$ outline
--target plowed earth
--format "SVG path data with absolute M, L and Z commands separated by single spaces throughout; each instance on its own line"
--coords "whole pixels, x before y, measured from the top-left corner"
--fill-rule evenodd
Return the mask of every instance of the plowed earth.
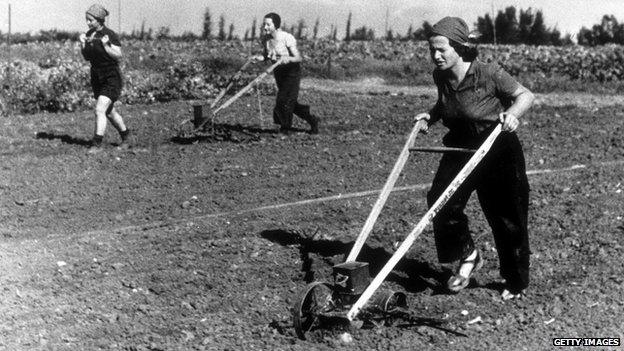
M 344 330 L 330 328 L 313 331 L 307 341 L 296 338 L 290 314 L 298 293 L 312 280 L 331 282 L 331 266 L 345 259 L 394 163 L 411 128 L 411 116 L 435 103 L 432 88 L 395 88 L 368 81 L 353 85 L 308 80 L 300 97 L 323 119 L 319 136 L 299 132 L 280 137 L 271 121 L 272 96 L 261 97 L 247 95 L 217 116 L 217 134 L 190 132 L 190 124 L 179 125 L 192 114 L 188 103 L 119 107 L 138 138 L 136 147 L 129 151 L 116 150 L 117 134 L 109 126 L 104 153 L 86 155 L 86 147 L 93 125 L 92 112 L 14 116 L 4 120 L 0 143 L 0 205 L 2 225 L 0 240 L 0 348 L 8 350 L 414 350 L 552 349 L 554 337 L 596 337 L 624 339 L 624 240 L 624 105 L 614 97 L 558 95 L 541 96 L 518 130 L 526 152 L 531 187 L 530 218 L 532 284 L 524 299 L 510 302 L 500 299 L 498 265 L 490 231 L 474 198 L 468 208 L 472 232 L 487 262 L 468 289 L 452 296 L 440 288 L 452 268 L 437 264 L 429 226 L 384 284 L 384 288 L 406 292 L 411 317 L 392 325 L 347 330 L 353 339 L 340 339 Z M 437 164 L 438 154 L 412 154 L 359 259 L 369 262 L 374 275 L 393 253 L 393 244 L 403 239 L 426 211 L 425 194 Z M 438 126 L 416 140 L 418 145 L 439 146 L 445 128 Z

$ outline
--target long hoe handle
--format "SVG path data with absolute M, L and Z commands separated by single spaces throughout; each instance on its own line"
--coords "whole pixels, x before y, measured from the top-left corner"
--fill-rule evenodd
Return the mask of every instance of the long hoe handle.
M 235 81 L 236 80 L 240 77 L 243 71 L 252 63 L 252 59 L 250 57 L 244 64 L 230 79 L 227 85 L 220 92 L 211 103 L 210 108 L 214 108 L 219 101 L 221 100 L 233 85 Z
M 269 74 L 279 65 L 279 62 L 276 62 L 268 68 L 257 77 L 228 100 L 212 112 L 213 117 L 221 110 L 227 107 L 239 98 L 256 84 L 266 77 Z M 208 122 L 208 118 L 204 122 L 199 125 L 196 129 L 200 129 Z
M 381 191 L 379 196 L 370 213 L 346 260 L 348 262 L 355 261 L 370 233 L 384 205 L 410 154 L 410 148 L 413 144 L 418 134 L 426 122 L 425 120 L 419 120 L 414 126 L 385 184 Z
M 490 149 L 496 138 L 501 133 L 501 124 L 498 124 L 488 137 L 453 180 L 443 193 L 430 208 L 382 269 L 347 313 L 347 318 L 352 322 L 362 308 L 380 286 L 387 276 L 399 261 L 404 256 L 415 240 L 422 232 L 435 216 L 442 207 L 447 203 L 449 199 L 479 163 Z

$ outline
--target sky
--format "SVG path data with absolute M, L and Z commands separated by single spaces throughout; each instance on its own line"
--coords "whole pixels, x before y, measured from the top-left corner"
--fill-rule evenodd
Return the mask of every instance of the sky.
M 242 37 L 246 29 L 250 28 L 255 18 L 260 23 L 265 13 L 278 12 L 287 28 L 302 18 L 311 30 L 318 18 L 319 24 L 319 35 L 329 34 L 332 25 L 338 26 L 338 38 L 344 37 L 347 17 L 352 12 L 352 30 L 363 26 L 374 29 L 377 36 L 382 36 L 386 27 L 400 34 L 405 34 L 410 24 L 415 29 L 420 27 L 425 20 L 433 24 L 444 16 L 458 16 L 463 18 L 473 30 L 477 17 L 498 12 L 509 6 L 515 6 L 517 10 L 524 9 L 542 10 L 547 27 L 555 27 L 563 33 L 575 34 L 584 26 L 589 28 L 598 23 L 604 14 L 614 15 L 619 21 L 624 21 L 624 0 L 618 0 L 409 0 L 98 0 L 111 14 L 107 19 L 107 26 L 116 31 L 129 32 L 140 29 L 142 24 L 155 30 L 161 27 L 169 27 L 173 35 L 189 31 L 201 35 L 203 15 L 207 7 L 211 11 L 213 22 L 213 34 L 216 34 L 219 17 L 224 16 L 227 28 L 234 23 L 235 34 Z M 85 11 L 95 1 L 89 0 L 0 0 L 0 31 L 5 35 L 9 30 L 9 4 L 11 8 L 11 31 L 22 33 L 53 29 L 73 31 L 83 31 L 87 29 L 84 18 Z

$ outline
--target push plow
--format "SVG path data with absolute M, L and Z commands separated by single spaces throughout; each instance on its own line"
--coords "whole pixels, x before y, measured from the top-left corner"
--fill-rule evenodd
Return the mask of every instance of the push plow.
M 272 65 L 266 69 L 254 79 L 244 87 L 218 107 L 216 107 L 219 101 L 224 97 L 226 93 L 233 85 L 235 80 L 240 76 L 242 72 L 252 61 L 247 61 L 237 73 L 233 77 L 227 85 L 221 91 L 209 104 L 206 102 L 195 102 L 193 105 L 193 119 L 194 131 L 200 131 L 209 121 L 212 127 L 214 125 L 215 115 L 232 104 L 251 89 L 273 71 L 277 67 L 278 63 Z M 191 120 L 186 120 L 185 123 Z
M 338 325 L 359 328 L 367 321 L 376 325 L 390 321 L 396 318 L 409 316 L 406 294 L 389 290 L 379 291 L 380 286 L 398 263 L 403 258 L 414 242 L 450 198 L 486 155 L 501 131 L 501 124 L 497 125 L 478 149 L 445 150 L 444 152 L 467 152 L 474 153 L 469 160 L 441 195 L 425 214 L 396 250 L 388 261 L 372 280 L 369 274 L 368 263 L 356 260 L 401 172 L 409 156 L 411 151 L 431 151 L 412 148 L 418 134 L 427 121 L 421 120 L 415 124 L 395 164 L 345 262 L 333 266 L 333 283 L 315 282 L 309 283 L 297 297 L 293 309 L 293 323 L 296 334 L 304 340 L 310 332 Z M 442 152 L 440 148 L 432 152 Z

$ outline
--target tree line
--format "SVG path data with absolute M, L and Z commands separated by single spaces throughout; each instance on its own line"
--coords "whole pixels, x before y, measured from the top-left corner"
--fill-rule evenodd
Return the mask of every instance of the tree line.
M 494 18 L 488 13 L 478 17 L 474 24 L 475 30 L 471 36 L 475 43 L 545 45 L 561 46 L 573 44 L 571 34 L 562 35 L 556 27 L 546 28 L 543 11 L 530 8 L 517 10 L 513 5 L 499 11 Z M 139 29 L 134 29 L 129 33 L 119 33 L 122 39 L 155 40 L 165 39 L 187 41 L 202 39 L 223 41 L 234 40 L 254 41 L 260 37 L 260 25 L 255 18 L 245 31 L 243 38 L 236 36 L 234 22 L 227 25 L 225 15 L 220 15 L 217 22 L 217 30 L 213 32 L 213 18 L 210 9 L 206 8 L 203 15 L 202 30 L 200 35 L 187 31 L 179 35 L 172 35 L 169 27 L 165 26 L 156 29 L 146 28 L 144 21 Z M 400 33 L 389 28 L 379 37 L 373 29 L 366 26 L 352 28 L 352 12 L 347 17 L 343 38 L 338 38 L 338 26 L 332 23 L 329 33 L 325 34 L 324 38 L 332 40 L 357 41 L 383 40 L 394 41 L 417 41 L 426 40 L 433 26 L 425 20 L 420 27 L 409 26 L 406 33 Z M 620 24 L 614 15 L 604 15 L 599 23 L 588 28 L 583 26 L 576 35 L 578 45 L 591 46 L 609 44 L 624 44 L 624 23 Z M 38 34 L 22 33 L 12 33 L 11 43 L 43 42 L 71 40 L 77 40 L 80 32 L 53 30 L 41 30 Z M 292 24 L 283 22 L 282 28 L 294 35 L 299 40 L 319 39 L 319 30 L 320 22 L 318 17 L 311 28 L 302 18 Z M 1 30 L 0 36 L 4 36 Z

